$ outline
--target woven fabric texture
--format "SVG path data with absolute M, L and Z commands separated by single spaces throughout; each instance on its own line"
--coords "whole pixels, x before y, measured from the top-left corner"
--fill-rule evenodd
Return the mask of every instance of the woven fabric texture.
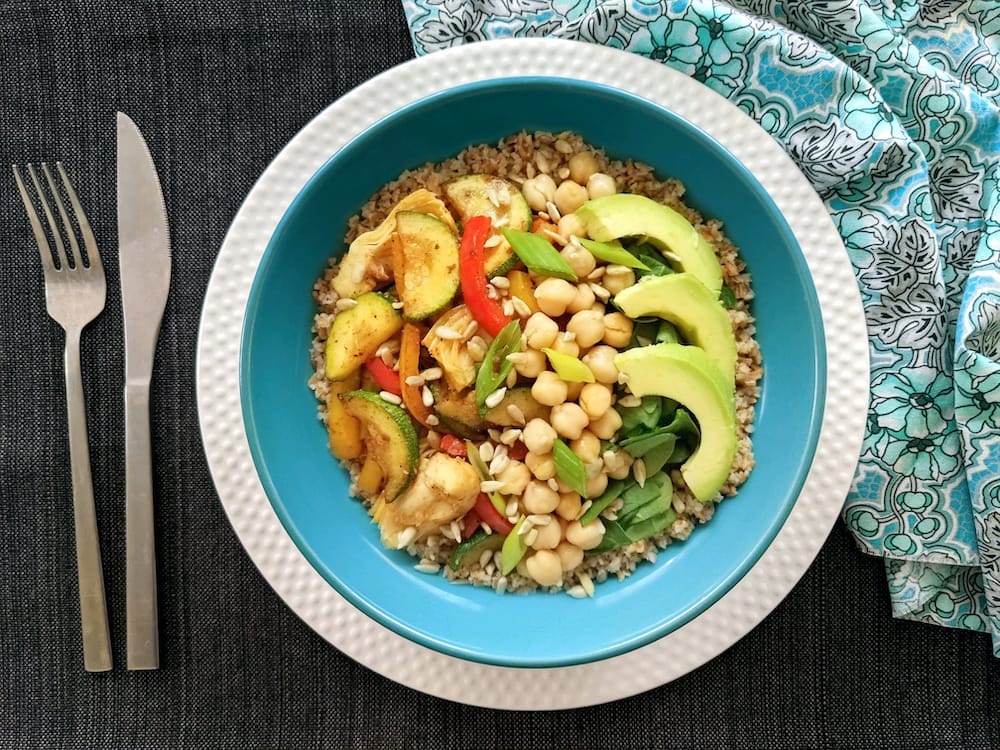
M 302 624 L 272 592 L 243 552 L 217 501 L 199 440 L 194 383 L 194 362 L 202 298 L 221 240 L 242 199 L 271 158 L 304 123 L 346 90 L 414 54 L 401 7 L 396 0 L 234 3 L 163 0 L 157 3 L 64 2 L 57 5 L 11 0 L 0 5 L 0 148 L 7 163 L 62 159 L 77 188 L 101 246 L 109 282 L 107 308 L 84 333 L 83 366 L 93 468 L 116 666 L 109 674 L 83 672 L 79 633 L 62 366 L 62 331 L 47 317 L 37 252 L 10 174 L 0 179 L 0 563 L 0 748 L 688 748 L 987 748 L 1000 745 L 1000 669 L 983 635 L 892 620 L 882 562 L 863 556 L 840 524 L 799 586 L 761 626 L 721 657 L 672 684 L 618 703 L 559 713 L 506 713 L 449 703 L 405 689 L 351 662 Z M 124 669 L 123 356 L 115 222 L 114 111 L 128 113 L 143 129 L 160 173 L 173 237 L 173 283 L 159 344 L 152 405 L 160 599 L 162 669 L 132 674 Z

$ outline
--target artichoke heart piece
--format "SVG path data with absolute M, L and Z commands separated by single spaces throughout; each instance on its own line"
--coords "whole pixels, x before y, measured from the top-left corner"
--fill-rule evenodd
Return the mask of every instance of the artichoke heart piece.
M 417 534 L 410 540 L 418 541 L 437 531 L 440 527 L 462 517 L 474 506 L 480 490 L 480 479 L 468 461 L 441 453 L 435 453 L 421 460 L 414 482 L 392 503 L 380 504 L 377 510 L 377 519 L 383 544 L 389 548 L 399 547 L 401 533 L 408 528 L 414 528 Z
M 454 219 L 444 202 L 431 191 L 421 188 L 404 197 L 390 211 L 385 220 L 374 229 L 359 235 L 352 243 L 340 263 L 338 272 L 331 284 L 341 298 L 354 298 L 363 293 L 387 286 L 394 280 L 393 268 L 394 234 L 396 227 L 396 214 L 400 211 L 411 211 L 431 215 L 446 224 L 453 232 L 457 232 Z
M 478 327 L 469 332 L 475 320 L 469 308 L 464 304 L 460 304 L 445 312 L 433 325 L 423 339 L 423 345 L 439 364 L 449 387 L 455 391 L 461 391 L 475 383 L 477 372 L 477 364 L 469 350 L 468 341 L 475 335 L 485 336 Z

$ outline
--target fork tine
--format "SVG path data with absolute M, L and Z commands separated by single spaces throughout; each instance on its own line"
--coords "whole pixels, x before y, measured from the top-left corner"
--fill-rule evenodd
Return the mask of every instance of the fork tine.
M 84 263 L 76 237 L 76 233 L 64 206 L 60 192 L 54 182 L 47 163 L 43 162 L 41 165 L 50 193 L 53 198 L 66 235 L 69 241 L 75 266 L 80 268 L 84 267 Z
M 58 226 L 56 224 L 50 208 L 33 166 L 30 162 L 27 166 L 29 174 L 33 183 L 54 240 L 61 268 L 69 270 L 69 263 Z
M 16 163 L 12 168 L 15 180 L 30 222 L 40 254 L 43 267 L 47 272 L 55 270 L 52 252 L 36 211 L 23 181 Z
M 56 166 L 76 217 L 83 239 L 89 265 L 93 267 L 102 268 L 102 264 L 96 240 L 84 211 L 73 186 L 64 169 L 61 161 L 57 161 Z

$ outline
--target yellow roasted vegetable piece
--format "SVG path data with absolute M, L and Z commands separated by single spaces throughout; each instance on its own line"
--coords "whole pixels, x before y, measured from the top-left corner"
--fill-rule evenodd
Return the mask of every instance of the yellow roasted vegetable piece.
M 362 294 L 388 285 L 393 279 L 393 235 L 396 225 L 396 213 L 400 211 L 410 211 L 428 214 L 444 222 L 453 232 L 457 232 L 454 219 L 442 200 L 431 191 L 421 188 L 409 194 L 393 207 L 386 218 L 379 226 L 358 236 L 351 244 L 340 264 L 338 273 L 331 285 L 341 298 L 354 298 Z
M 349 460 L 358 458 L 362 452 L 361 423 L 346 412 L 338 394 L 356 390 L 360 385 L 360 371 L 356 370 L 343 380 L 330 382 L 327 397 L 327 425 L 330 449 L 334 456 L 341 460 Z
M 379 465 L 377 457 L 373 455 L 367 456 L 357 477 L 356 482 L 357 489 L 363 497 L 373 497 L 379 490 L 381 486 L 383 477 L 383 471 Z
M 534 292 L 535 288 L 527 272 L 519 270 L 513 270 L 508 273 L 510 296 L 519 298 L 528 308 L 532 314 L 540 311 Z

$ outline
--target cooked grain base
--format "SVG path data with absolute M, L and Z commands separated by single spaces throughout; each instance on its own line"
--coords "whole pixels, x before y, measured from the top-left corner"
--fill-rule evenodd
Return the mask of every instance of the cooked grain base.
M 611 575 L 623 579 L 645 560 L 655 562 L 658 550 L 688 537 L 697 524 L 707 522 L 714 513 L 716 502 L 735 493 L 754 466 L 751 439 L 755 404 L 759 396 L 759 380 L 762 374 L 761 357 L 749 304 L 753 297 L 750 279 L 734 245 L 724 235 L 720 221 L 705 220 L 682 202 L 684 187 L 677 179 L 658 180 L 650 167 L 631 161 L 609 160 L 602 151 L 591 148 L 577 134 L 521 133 L 504 138 L 495 146 L 472 146 L 451 159 L 408 171 L 379 190 L 350 222 L 345 242 L 378 225 L 401 198 L 421 186 L 440 194 L 444 183 L 460 175 L 486 173 L 505 177 L 519 184 L 543 171 L 561 179 L 568 175 L 568 161 L 575 152 L 589 151 L 595 155 L 601 170 L 615 178 L 619 192 L 643 194 L 680 212 L 695 225 L 717 252 L 725 284 L 735 293 L 736 304 L 729 312 L 737 342 L 736 405 L 739 441 L 733 470 L 716 501 L 701 503 L 692 497 L 678 471 L 673 471 L 675 523 L 656 536 L 585 560 L 576 570 L 566 573 L 561 584 L 550 590 L 569 590 L 578 596 L 593 588 L 586 583 L 603 581 Z M 447 527 L 441 533 L 409 546 L 406 551 L 416 557 L 422 570 L 434 573 L 439 565 L 453 582 L 492 586 L 499 591 L 527 591 L 539 588 L 534 581 L 515 572 L 501 576 L 498 556 L 453 572 L 446 564 L 457 544 Z M 328 385 L 323 372 L 323 352 L 338 297 L 330 284 L 336 273 L 337 258 L 332 258 L 326 271 L 313 288 L 318 310 L 314 320 L 311 357 L 315 372 L 309 383 L 319 401 L 319 418 L 325 422 Z M 357 467 L 346 465 L 353 477 Z

